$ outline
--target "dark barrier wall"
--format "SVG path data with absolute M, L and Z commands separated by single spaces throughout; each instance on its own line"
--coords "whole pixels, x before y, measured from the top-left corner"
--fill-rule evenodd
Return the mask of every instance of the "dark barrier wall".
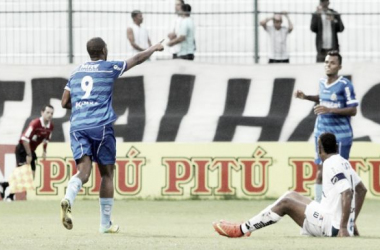
M 264 67 L 240 66 L 223 66 L 194 64 L 186 62 L 175 63 L 169 62 L 161 63 L 154 62 L 143 64 L 117 80 L 114 88 L 113 107 L 119 117 L 114 126 L 116 135 L 120 140 L 128 142 L 234 142 L 279 141 L 312 141 L 314 124 L 316 117 L 313 112 L 313 103 L 293 98 L 297 88 L 308 94 L 318 94 L 318 79 L 323 76 L 323 65 L 296 66 L 268 66 Z M 60 100 L 71 66 L 60 68 L 50 67 L 29 67 L 29 75 L 21 77 L 18 67 L 9 67 L 0 74 L 0 143 L 15 144 L 30 121 L 39 116 L 43 105 L 49 103 L 55 107 L 53 142 L 64 142 L 69 140 L 69 124 L 70 112 L 60 108 Z M 375 71 L 376 65 L 369 64 L 364 67 L 349 66 L 343 73 L 353 82 L 359 104 L 357 116 L 351 118 L 356 141 L 378 141 L 380 137 L 379 118 L 380 75 Z

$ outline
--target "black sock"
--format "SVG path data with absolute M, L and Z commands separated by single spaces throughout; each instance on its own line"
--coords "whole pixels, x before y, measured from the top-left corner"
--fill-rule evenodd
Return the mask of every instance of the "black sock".
M 10 194 L 6 197 L 9 198 L 12 200 L 14 200 L 14 195 L 16 194 L 12 193 L 14 194 Z

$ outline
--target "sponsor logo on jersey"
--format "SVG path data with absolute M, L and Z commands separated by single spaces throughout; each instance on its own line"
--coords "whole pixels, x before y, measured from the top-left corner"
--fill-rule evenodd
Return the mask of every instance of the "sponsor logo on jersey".
M 321 100 L 320 105 L 323 106 L 331 108 L 341 108 L 341 104 L 339 102 L 337 103 L 326 101 L 322 101 Z
M 99 64 L 83 64 L 85 65 L 81 65 L 78 71 L 98 71 Z
M 92 101 L 79 101 L 81 102 L 76 102 L 75 107 L 75 108 L 79 109 L 85 106 L 91 106 L 98 105 L 99 103 L 95 101 L 96 102 Z
M 114 70 L 116 70 L 121 71 L 122 69 L 116 65 L 113 66 Z
M 330 98 L 332 101 L 337 101 L 337 97 L 336 93 L 333 93 Z

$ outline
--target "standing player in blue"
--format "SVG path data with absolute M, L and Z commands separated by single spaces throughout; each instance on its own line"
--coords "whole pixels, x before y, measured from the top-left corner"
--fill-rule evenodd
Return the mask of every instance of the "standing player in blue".
M 350 80 L 337 74 L 342 67 L 342 56 L 336 51 L 330 51 L 325 59 L 325 71 L 327 77 L 320 79 L 319 84 L 319 95 L 313 96 L 305 95 L 302 91 L 298 90 L 294 95 L 298 98 L 320 103 L 314 107 L 314 112 L 317 116 L 314 129 L 316 153 L 315 163 L 318 165 L 318 169 L 315 188 L 315 200 L 320 202 L 322 197 L 322 162 L 318 154 L 318 145 L 317 141 L 320 135 L 325 132 L 334 133 L 339 144 L 339 154 L 348 161 L 353 139 L 353 132 L 350 122 L 351 116 L 355 116 L 357 112 L 358 101 L 356 100 L 354 88 Z
M 65 88 L 62 98 L 62 108 L 71 109 L 71 123 L 70 132 L 71 148 L 77 165 L 78 173 L 70 178 L 65 196 L 61 202 L 61 219 L 64 227 L 70 230 L 73 226 L 71 212 L 71 208 L 75 198 L 82 187 L 88 180 L 92 169 L 92 161 L 97 161 L 101 177 L 100 196 L 100 206 L 101 220 L 99 232 L 104 233 L 117 233 L 120 226 L 111 224 L 111 214 L 114 201 L 113 171 L 116 158 L 116 142 L 113 127 L 113 123 L 117 118 L 112 106 L 112 97 L 114 81 L 126 71 L 148 59 L 155 51 L 162 51 L 163 47 L 161 43 L 155 45 L 125 61 L 107 61 L 107 56 L 108 52 L 106 43 L 101 38 L 97 37 L 87 41 L 87 48 L 91 61 L 85 63 L 79 66 L 72 74 Z

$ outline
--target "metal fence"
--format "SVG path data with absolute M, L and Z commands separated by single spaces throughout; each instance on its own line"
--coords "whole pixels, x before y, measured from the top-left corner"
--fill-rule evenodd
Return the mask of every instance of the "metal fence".
M 108 44 L 110 59 L 122 59 L 131 56 L 126 35 L 126 29 L 132 22 L 130 15 L 131 11 L 138 9 L 143 12 L 144 20 L 143 24 L 148 30 L 152 42 L 156 42 L 167 36 L 176 17 L 174 13 L 175 0 L 9 0 L 0 0 L 0 64 L 55 64 L 80 63 L 88 59 L 85 45 L 88 39 L 95 36 L 101 36 Z M 196 27 L 196 61 L 202 62 L 240 64 L 267 63 L 268 57 L 268 38 L 265 31 L 257 23 L 275 12 L 287 11 L 294 25 L 294 30 L 288 37 L 288 48 L 291 63 L 314 63 L 316 54 L 315 41 L 315 34 L 310 31 L 311 16 L 320 0 L 187 0 L 192 7 L 192 14 Z M 365 61 L 378 62 L 380 58 L 380 0 L 331 0 L 330 7 L 341 13 L 343 22 L 346 28 L 339 36 L 341 51 L 346 61 L 358 62 Z M 171 58 L 170 52 L 166 51 L 153 56 L 152 60 L 163 60 Z

